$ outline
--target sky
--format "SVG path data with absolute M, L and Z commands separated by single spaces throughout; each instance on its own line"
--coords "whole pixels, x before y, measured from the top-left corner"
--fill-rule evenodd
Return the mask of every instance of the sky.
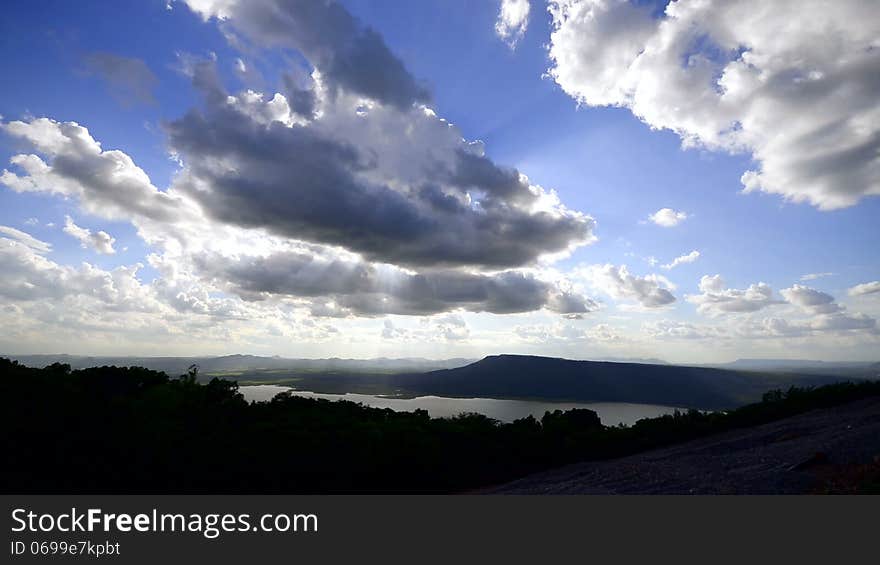
M 0 354 L 59 353 L 98 355 L 215 355 L 242 353 L 296 357 L 471 357 L 510 352 L 584 359 L 654 358 L 683 363 L 711 363 L 743 358 L 876 360 L 880 336 L 880 22 L 871 0 L 803 1 L 446 0 L 411 2 L 355 0 L 194 0 L 72 3 L 34 0 L 9 4 L 0 23 L 0 200 Z

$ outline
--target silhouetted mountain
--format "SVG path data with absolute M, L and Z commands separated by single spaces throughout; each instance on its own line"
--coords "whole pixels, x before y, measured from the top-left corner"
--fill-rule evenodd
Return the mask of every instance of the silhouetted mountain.
M 488 357 L 467 366 L 417 375 L 399 375 L 391 377 L 388 381 L 411 393 L 461 397 L 528 398 L 565 401 L 647 403 L 706 409 L 728 408 L 758 400 L 768 388 L 825 384 L 839 380 L 834 376 L 811 375 L 803 376 L 741 372 L 705 367 L 581 361 L 532 356 L 501 355 Z

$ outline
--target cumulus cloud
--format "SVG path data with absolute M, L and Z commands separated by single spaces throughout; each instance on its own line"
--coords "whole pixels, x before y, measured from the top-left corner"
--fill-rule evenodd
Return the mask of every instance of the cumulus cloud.
M 662 208 L 648 217 L 648 220 L 659 226 L 666 227 L 673 227 L 678 225 L 689 217 L 685 212 L 675 210 L 670 208 Z
M 790 288 L 780 291 L 787 301 L 815 317 L 802 326 L 805 330 L 816 331 L 831 331 L 870 330 L 876 327 L 876 319 L 861 313 L 847 313 L 845 307 L 835 302 L 834 297 L 826 293 L 801 285 L 795 284 Z
M 44 256 L 44 249 L 23 243 L 19 237 L 9 238 L 0 236 L 0 295 L 11 300 L 24 302 L 45 299 L 60 300 L 70 296 L 83 297 L 102 303 L 104 308 L 120 311 L 153 311 L 158 308 L 158 303 L 135 277 L 140 265 L 120 267 L 112 271 L 105 271 L 86 263 L 77 268 L 60 265 Z
M 535 184 L 519 171 L 488 159 L 481 140 L 466 140 L 459 130 L 427 106 L 428 95 L 377 35 L 334 2 L 192 0 L 192 8 L 207 19 L 214 18 L 235 48 L 249 52 L 244 44 L 298 50 L 312 67 L 304 74 L 293 70 L 283 77 L 283 92 L 227 91 L 212 63 L 184 56 L 181 67 L 201 94 L 204 103 L 165 125 L 170 152 L 180 166 L 168 187 L 158 188 L 129 155 L 116 148 L 105 149 L 84 125 L 39 117 L 0 122 L 0 130 L 30 149 L 11 158 L 11 165 L 0 174 L 0 183 L 14 191 L 61 196 L 95 217 L 130 221 L 153 252 L 147 259 L 159 276 L 147 284 L 138 279 L 140 264 L 107 271 L 88 264 L 65 266 L 42 257 L 51 247 L 21 232 L 3 230 L 2 290 L 27 308 L 21 312 L 56 326 L 106 328 L 140 327 L 152 336 L 166 332 L 208 336 L 218 344 L 268 334 L 287 341 L 331 339 L 336 330 L 325 318 L 389 315 L 430 316 L 429 334 L 450 341 L 468 336 L 455 312 L 470 311 L 504 314 L 539 310 L 579 317 L 599 307 L 560 276 L 550 280 L 540 266 L 594 240 L 594 219 L 564 206 L 554 191 Z M 112 236 L 76 225 L 69 217 L 64 231 L 100 252 L 114 249 Z M 50 330 L 37 323 L 32 329 L 38 336 Z
M 517 267 L 533 263 L 543 255 L 564 252 L 593 240 L 594 219 L 564 207 L 552 192 L 532 184 L 518 171 L 498 166 L 482 154 L 482 144 L 466 143 L 456 129 L 426 108 L 367 107 L 358 99 L 340 95 L 332 102 L 325 99 L 321 117 L 303 124 L 291 124 L 285 96 L 277 93 L 269 102 L 253 92 L 231 97 L 221 90 L 209 66 L 202 66 L 195 79 L 205 92 L 205 108 L 168 124 L 169 142 L 186 166 L 174 187 L 198 202 L 206 212 L 218 221 L 250 228 L 260 227 L 285 237 L 348 248 L 372 260 L 414 266 L 473 266 L 487 268 Z
M 834 301 L 834 297 L 824 292 L 801 285 L 795 284 L 791 288 L 783 289 L 779 292 L 788 302 L 797 306 L 811 313 L 818 314 L 829 314 L 841 311 L 843 308 Z
M 104 217 L 131 219 L 143 239 L 163 251 L 150 262 L 164 268 L 157 295 L 179 310 L 214 311 L 205 289 L 195 292 L 186 289 L 194 280 L 252 299 L 299 298 L 315 315 L 338 316 L 398 313 L 421 315 L 460 309 L 504 313 L 544 309 L 574 316 L 596 309 L 592 300 L 524 271 L 501 269 L 528 265 L 548 253 L 561 253 L 591 239 L 592 218 L 564 208 L 553 193 L 531 184 L 517 171 L 501 168 L 483 156 L 481 143 L 465 143 L 453 127 L 423 109 L 401 110 L 378 107 L 370 112 L 386 110 L 390 126 L 381 118 L 366 131 L 357 132 L 358 123 L 370 124 L 369 114 L 359 115 L 357 106 L 324 106 L 325 123 L 294 123 L 283 94 L 267 100 L 250 91 L 232 97 L 221 90 L 211 67 L 195 66 L 193 79 L 204 90 L 212 120 L 196 111 L 168 125 L 170 140 L 185 165 L 168 191 L 159 191 L 124 152 L 104 150 L 83 126 L 43 118 L 2 124 L 6 131 L 30 142 L 42 155 L 12 157 L 25 174 L 5 171 L 0 180 L 14 190 L 56 193 L 77 198 L 86 210 Z M 329 134 L 350 133 L 346 139 L 378 139 L 374 131 L 397 125 L 417 125 L 407 147 L 424 155 L 401 155 L 382 146 L 359 153 L 354 144 Z M 112 238 L 80 229 L 71 218 L 65 231 L 106 251 L 112 248 Z M 412 186 L 416 178 L 429 178 L 435 184 Z M 335 278 L 344 273 L 361 279 Z M 427 159 L 427 153 L 447 160 Z
M 880 293 L 880 281 L 874 281 L 870 282 L 859 284 L 852 287 L 847 291 L 850 296 L 859 296 L 871 294 Z
M 206 256 L 197 259 L 199 269 L 229 283 L 237 294 L 253 299 L 282 295 L 313 298 L 313 314 L 321 316 L 376 315 L 394 314 L 425 315 L 459 309 L 500 314 L 532 311 L 544 308 L 561 314 L 588 313 L 598 307 L 594 301 L 526 273 L 511 271 L 487 275 L 456 270 L 428 270 L 414 274 L 388 264 L 372 264 L 355 259 L 292 251 L 261 257 L 245 258 L 233 263 L 216 256 Z
M 594 265 L 578 269 L 577 273 L 586 279 L 593 287 L 618 300 L 635 300 L 642 306 L 648 308 L 655 308 L 672 304 L 677 298 L 669 291 L 674 289 L 674 285 L 660 275 L 652 274 L 642 277 L 630 274 L 626 265 L 617 266 L 610 264 Z
M 76 225 L 70 216 L 66 216 L 63 231 L 78 240 L 83 248 L 90 248 L 101 254 L 115 254 L 116 250 L 112 247 L 116 240 L 103 230 L 92 232 L 91 230 Z
M 204 311 L 208 302 L 178 287 L 180 274 L 253 299 L 275 295 L 311 299 L 310 309 L 327 315 L 426 314 L 461 308 L 501 313 L 543 308 L 565 314 L 581 314 L 596 308 L 590 300 L 524 273 L 507 269 L 527 266 L 547 255 L 563 253 L 592 240 L 593 218 L 564 208 L 554 193 L 532 184 L 519 171 L 499 166 L 484 156 L 482 142 L 466 142 L 456 128 L 424 107 L 401 108 L 368 103 L 341 90 L 329 99 L 319 79 L 314 86 L 316 112 L 300 116 L 279 92 L 270 98 L 250 90 L 232 96 L 223 89 L 211 63 L 190 62 L 187 70 L 205 98 L 205 107 L 168 124 L 169 143 L 184 166 L 168 190 L 159 190 L 129 156 L 118 150 L 105 150 L 83 125 L 40 118 L 0 123 L 5 133 L 30 143 L 36 153 L 11 157 L 16 170 L 3 170 L 0 181 L 14 191 L 51 193 L 75 198 L 87 212 L 107 218 L 132 220 L 142 238 L 160 248 L 167 271 L 168 291 L 160 294 L 176 307 Z M 371 285 L 338 289 L 333 267 L 314 279 L 315 264 L 335 262 L 341 249 L 356 253 Z M 105 252 L 112 249 L 112 238 L 107 234 L 86 232 L 70 220 L 65 231 Z M 310 274 L 305 276 L 308 253 L 313 255 Z M 402 130 L 411 133 L 395 141 Z M 242 266 L 254 269 L 247 277 Z M 291 252 L 306 249 L 306 256 Z
M 773 305 L 783 303 L 778 299 L 774 298 L 772 288 L 765 283 L 761 282 L 754 284 L 743 290 L 726 288 L 721 275 L 705 275 L 700 279 L 699 286 L 701 294 L 688 296 L 687 300 L 696 305 L 698 312 L 712 316 L 717 316 L 726 314 L 754 312 Z
M 700 313 L 715 317 L 726 314 L 750 314 L 771 306 L 789 304 L 795 307 L 801 314 L 800 318 L 790 319 L 779 316 L 757 319 L 747 316 L 732 328 L 739 337 L 791 337 L 830 333 L 867 330 L 874 331 L 876 327 L 876 319 L 861 313 L 850 313 L 829 294 L 803 285 L 796 284 L 779 292 L 785 300 L 776 299 L 770 287 L 764 283 L 753 284 L 744 290 L 726 288 L 723 279 L 718 275 L 710 276 L 702 276 L 700 283 L 701 294 L 687 297 L 689 301 L 696 304 Z
M 185 0 L 186 4 L 205 19 L 217 18 L 222 24 L 241 34 L 259 46 L 295 49 L 321 70 L 322 79 L 332 94 L 344 90 L 401 108 L 430 101 L 430 96 L 426 88 L 417 82 L 404 65 L 389 49 L 378 32 L 364 25 L 337 2 L 306 0 Z
M 139 103 L 151 104 L 155 102 L 153 91 L 159 81 L 143 60 L 105 52 L 94 52 L 85 57 L 84 61 L 87 71 L 100 77 L 106 82 L 112 94 L 124 105 Z
M 154 187 L 146 173 L 124 152 L 117 150 L 103 150 L 100 143 L 94 139 L 86 128 L 74 122 L 60 122 L 47 118 L 36 118 L 26 121 L 0 122 L 0 129 L 9 135 L 27 142 L 40 154 L 16 154 L 9 161 L 24 174 L 4 169 L 0 175 L 0 183 L 17 192 L 42 192 L 77 198 L 87 212 L 109 218 L 129 219 L 134 215 L 166 221 L 183 212 L 180 200 Z
M 499 11 L 495 25 L 495 31 L 498 37 L 504 41 L 513 49 L 526 32 L 529 23 L 530 5 L 529 0 L 501 0 Z
M 694 250 L 689 253 L 677 257 L 667 264 L 661 265 L 661 269 L 670 270 L 682 264 L 686 264 L 695 262 L 700 256 L 700 251 Z
M 808 202 L 824 210 L 851 206 L 866 196 L 880 194 L 880 47 L 880 24 L 874 3 L 861 0 L 842 0 L 831 5 L 821 0 L 765 2 L 758 0 L 711 1 L 683 0 L 669 3 L 659 16 L 650 5 L 622 0 L 551 0 L 549 8 L 554 23 L 550 43 L 551 75 L 569 96 L 588 106 L 624 106 L 653 128 L 672 130 L 682 138 L 684 145 L 751 154 L 758 166 L 742 175 L 743 190 L 777 194 L 795 202 Z

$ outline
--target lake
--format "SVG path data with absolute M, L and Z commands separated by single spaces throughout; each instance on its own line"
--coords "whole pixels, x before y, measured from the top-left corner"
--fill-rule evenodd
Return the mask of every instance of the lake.
M 671 413 L 680 408 L 658 405 L 626 403 L 580 403 L 478 398 L 455 398 L 432 396 L 424 396 L 412 398 L 395 398 L 352 393 L 340 394 L 329 394 L 295 390 L 288 387 L 276 385 L 252 385 L 241 386 L 239 390 L 248 401 L 268 401 L 280 392 L 289 391 L 298 396 L 334 400 L 346 400 L 377 408 L 388 408 L 398 411 L 414 411 L 419 408 L 425 410 L 433 417 L 450 417 L 465 412 L 476 412 L 504 422 L 509 422 L 531 415 L 539 420 L 546 411 L 584 408 L 595 411 L 604 425 L 613 426 L 620 424 L 631 425 L 640 419 L 649 418 Z

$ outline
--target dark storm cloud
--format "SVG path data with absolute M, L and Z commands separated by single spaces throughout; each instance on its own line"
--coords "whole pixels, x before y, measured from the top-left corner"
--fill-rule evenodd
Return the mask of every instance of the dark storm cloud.
M 535 197 L 528 189 L 528 185 L 520 179 L 520 174 L 516 169 L 500 167 L 484 156 L 473 154 L 459 148 L 456 152 L 455 169 L 451 171 L 448 179 L 450 183 L 465 189 L 475 189 L 484 190 L 490 197 L 511 198 L 519 200 L 531 200 Z
M 167 126 L 171 146 L 184 160 L 186 168 L 176 187 L 198 200 L 208 214 L 223 222 L 248 227 L 261 227 L 284 237 L 344 247 L 375 261 L 414 266 L 478 266 L 504 269 L 532 263 L 542 254 L 561 251 L 590 238 L 594 220 L 575 213 L 534 212 L 517 205 L 519 201 L 534 198 L 527 185 L 519 184 L 518 173 L 502 170 L 483 157 L 472 159 L 460 152 L 455 179 L 488 195 L 478 206 L 469 205 L 461 192 L 446 192 L 426 177 L 420 186 L 393 188 L 364 175 L 375 167 L 373 157 L 340 140 L 330 139 L 316 128 L 305 126 L 289 127 L 277 121 L 263 123 L 229 102 L 211 75 L 209 66 L 202 65 L 194 71 L 194 82 L 207 93 L 205 111 L 194 110 Z
M 384 266 L 377 266 L 361 262 L 319 257 L 312 253 L 288 252 L 230 262 L 221 257 L 205 256 L 198 259 L 199 268 L 220 280 L 227 281 L 236 293 L 256 299 L 271 295 L 282 295 L 329 300 L 335 302 L 336 308 L 315 312 L 321 315 L 376 315 L 393 314 L 426 315 L 459 309 L 500 314 L 526 312 L 545 308 L 565 314 L 589 312 L 597 307 L 590 299 L 560 290 L 554 285 L 520 272 L 504 272 L 492 275 L 485 275 L 452 270 L 430 270 L 415 274 Z
M 155 102 L 153 90 L 158 82 L 156 77 L 142 59 L 131 58 L 105 52 L 94 52 L 85 57 L 84 61 L 87 72 L 101 77 L 108 85 L 112 94 L 125 105 L 137 103 L 150 104 Z
M 328 0 L 243 0 L 212 8 L 190 6 L 205 16 L 218 16 L 228 21 L 227 25 L 239 31 L 256 43 L 265 46 L 282 46 L 298 50 L 319 70 L 326 85 L 333 89 L 340 88 L 398 107 L 406 107 L 415 102 L 427 102 L 430 97 L 428 91 L 415 80 L 402 63 L 387 47 L 379 33 L 365 26 L 338 3 Z
M 306 118 L 311 119 L 314 115 L 317 104 L 317 97 L 313 88 L 309 87 L 302 87 L 289 73 L 282 76 L 285 88 L 285 94 L 291 110 L 296 113 Z

